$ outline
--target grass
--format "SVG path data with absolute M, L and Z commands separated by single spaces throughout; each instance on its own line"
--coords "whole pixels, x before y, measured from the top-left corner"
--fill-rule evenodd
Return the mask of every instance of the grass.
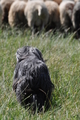
M 54 34 L 51 33 L 47 34 L 42 33 L 42 34 L 38 36 L 34 36 L 34 38 L 31 37 L 31 34 L 29 30 L 22 30 L 24 29 L 18 30 L 12 29 L 6 26 L 4 30 L 0 29 L 0 120 L 80 120 L 80 44 L 79 40 L 77 40 L 73 38 L 73 34 L 69 34 L 64 38 L 62 34 L 58 32 Z M 13 79 L 13 75 L 16 63 L 16 59 L 15 54 L 18 48 L 26 45 L 33 46 L 38 48 L 42 53 L 44 59 L 47 59 L 46 66 L 47 64 L 50 73 L 51 79 L 55 86 L 55 89 L 52 94 L 52 100 L 51 107 L 47 112 L 39 114 L 35 114 L 34 116 L 30 113 L 29 113 L 27 108 L 26 110 L 17 102 L 16 97 L 14 92 L 12 89 Z

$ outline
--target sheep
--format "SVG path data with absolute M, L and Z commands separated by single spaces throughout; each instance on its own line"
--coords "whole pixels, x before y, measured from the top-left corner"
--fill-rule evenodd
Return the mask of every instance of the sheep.
M 43 2 L 47 1 L 51 1 L 55 2 L 59 5 L 62 1 L 63 0 L 39 0 L 41 1 L 45 1 Z M 27 0 L 30 1 L 35 1 L 33 0 Z
M 8 23 L 8 14 L 11 4 L 15 1 L 17 0 L 1 0 L 1 4 L 3 12 L 2 19 L 2 23 L 4 23 L 4 22 Z
M 73 9 L 72 20 L 74 29 L 78 29 L 80 25 L 79 26 L 80 22 L 80 2 L 76 2 L 76 3 Z
M 58 5 L 63 1 L 61 0 L 52 0 L 57 3 L 58 3 Z
M 18 26 L 19 24 L 19 26 L 27 24 L 26 19 L 24 15 L 24 10 L 25 8 L 27 3 L 23 1 L 16 1 L 11 5 L 8 18 L 9 23 L 11 27 Z
M 43 1 L 39 1 L 35 0 L 33 1 L 28 1 L 28 2 L 24 11 L 24 13 L 28 22 L 28 26 L 30 27 L 32 31 L 32 35 L 34 35 L 35 31 L 35 27 L 40 28 L 40 31 L 43 30 L 45 24 L 46 25 L 48 21 L 48 15 L 49 17 L 48 11 Z
M 46 65 L 42 56 L 42 54 L 37 48 L 30 46 L 25 46 L 23 47 L 18 49 L 16 53 L 17 64 L 16 65 L 14 72 L 14 73 L 13 90 L 15 91 L 17 98 L 17 99 L 22 106 L 26 108 L 27 108 L 29 104 L 30 107 L 33 106 L 33 110 L 35 114 L 36 108 L 37 105 L 38 111 L 41 111 L 43 106 L 44 106 L 45 101 L 46 103 L 46 111 L 49 107 L 49 104 L 50 100 L 49 102 L 51 95 L 53 87 L 54 89 L 54 84 L 51 82 L 50 77 L 47 66 Z
M 77 38 L 78 37 L 80 37 L 80 1 L 78 1 L 77 3 L 76 1 L 75 7 L 74 5 L 72 16 L 72 20 L 74 31 L 76 31 Z
M 60 12 L 60 21 L 64 31 L 67 32 L 68 29 L 72 27 L 72 14 L 73 8 L 75 4 L 75 2 L 71 0 L 65 0 L 60 4 L 59 8 Z
M 35 0 L 28 0 L 28 1 L 35 1 Z M 39 1 L 45 1 L 45 0 L 39 0 Z M 37 0 L 36 0 L 37 1 Z
M 2 23 L 8 23 L 8 14 L 10 9 L 10 5 L 11 6 L 13 2 L 18 1 L 29 1 L 27 0 L 1 0 L 1 4 L 3 12 L 2 19 Z
M 45 1 L 45 4 L 48 10 L 49 15 L 49 19 L 47 25 L 47 29 L 49 29 L 57 27 L 58 28 L 60 24 L 60 18 L 59 7 L 57 3 L 52 1 Z
M 77 0 L 74 1 L 77 2 Z

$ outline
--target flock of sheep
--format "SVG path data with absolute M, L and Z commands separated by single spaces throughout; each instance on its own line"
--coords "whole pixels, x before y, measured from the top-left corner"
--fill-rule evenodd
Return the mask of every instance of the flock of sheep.
M 79 20 L 80 22 L 80 0 L 0 0 L 0 23 L 7 22 L 9 23 L 11 27 L 12 27 L 20 25 L 27 25 L 27 27 L 30 27 L 32 31 L 32 35 L 33 34 L 35 33 L 35 28 L 39 30 L 40 31 L 44 29 L 45 28 L 49 30 L 50 29 L 56 28 L 60 28 L 61 26 L 65 32 L 69 30 L 67 29 L 72 29 L 74 31 L 78 30 L 80 25 Z

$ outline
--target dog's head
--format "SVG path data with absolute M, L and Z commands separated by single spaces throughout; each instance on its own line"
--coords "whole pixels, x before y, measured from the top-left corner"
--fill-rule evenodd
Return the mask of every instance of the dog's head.
M 25 59 L 29 56 L 34 56 L 38 58 L 40 60 L 44 61 L 42 57 L 42 54 L 41 53 L 37 48 L 28 46 L 24 46 L 24 47 L 18 49 L 16 53 L 16 58 L 18 63 L 19 62 Z

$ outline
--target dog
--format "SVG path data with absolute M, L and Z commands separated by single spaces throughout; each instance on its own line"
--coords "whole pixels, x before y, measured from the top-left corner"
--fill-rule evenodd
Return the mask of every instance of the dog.
M 34 114 L 36 110 L 41 111 L 42 111 L 43 106 L 45 105 L 45 110 L 47 110 L 50 106 L 50 99 L 52 91 L 53 87 L 54 89 L 54 85 L 51 81 L 48 69 L 46 65 L 42 56 L 42 53 L 36 48 L 29 46 L 24 46 L 26 47 L 19 48 L 16 53 L 17 64 L 16 65 L 14 72 L 13 89 L 15 91 L 17 98 L 17 99 L 21 105 L 25 107 L 26 109 L 29 105 L 29 109 L 30 107 L 34 112 Z

